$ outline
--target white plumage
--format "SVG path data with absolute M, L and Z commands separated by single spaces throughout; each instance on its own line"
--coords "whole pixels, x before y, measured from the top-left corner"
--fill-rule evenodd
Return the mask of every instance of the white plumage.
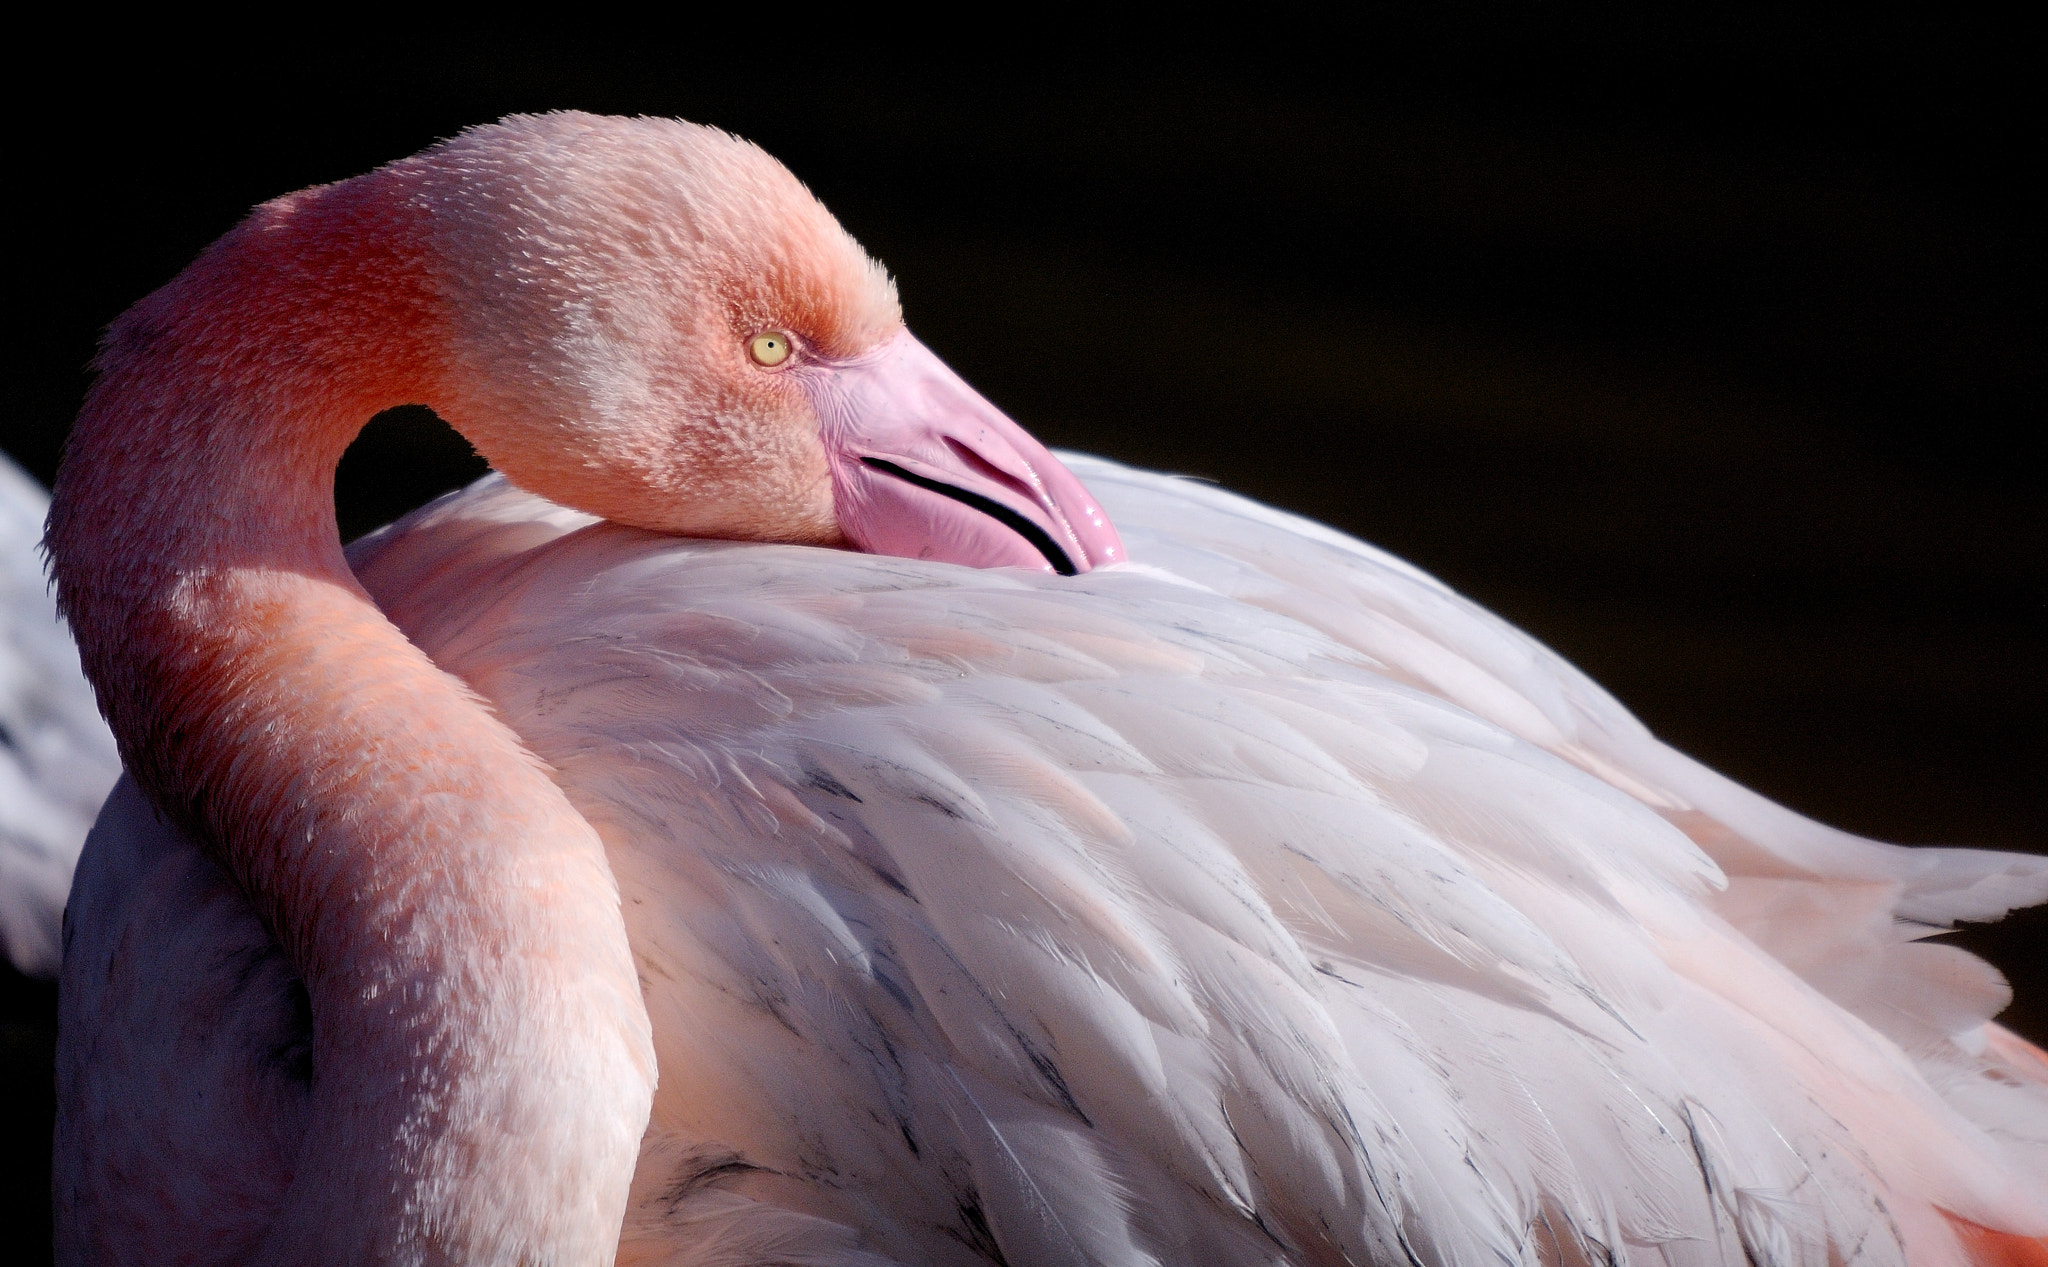
M 2032 1236 L 2048 1235 L 2048 1072 L 1987 1020 L 2007 997 L 1994 970 L 1924 934 L 2048 898 L 2048 858 L 1883 846 L 1825 828 L 1761 799 L 1660 744 L 1595 684 L 1524 635 L 1405 564 L 1348 538 L 1202 485 L 1064 455 L 1117 521 L 1134 562 L 1070 579 L 800 547 L 678 540 L 595 522 L 488 480 L 354 546 L 353 566 L 408 637 L 493 703 L 606 839 L 654 1024 L 661 1075 L 620 1261 L 679 1263 L 1771 1263 L 1928 1262 L 1949 1239 L 1934 1208 Z M 104 1165 L 125 1131 L 172 1175 L 243 1175 L 248 1199 L 192 1211 L 194 1219 L 256 1225 L 295 1139 L 305 1069 L 291 973 L 227 881 L 124 786 L 89 846 L 75 893 L 64 1024 L 125 1016 L 133 1049 L 61 1069 L 63 1110 L 78 1115 L 151 1072 L 167 1091 L 158 1118 L 94 1121 Z M 268 1134 L 277 1157 L 228 1156 L 223 1142 Z
M 95 815 L 121 768 L 114 744 L 81 673 L 76 648 L 57 614 L 37 550 L 49 501 L 47 494 L 5 455 L 0 455 L 0 946 L 16 969 L 33 977 L 55 977 L 59 962 L 58 926 L 76 858 Z

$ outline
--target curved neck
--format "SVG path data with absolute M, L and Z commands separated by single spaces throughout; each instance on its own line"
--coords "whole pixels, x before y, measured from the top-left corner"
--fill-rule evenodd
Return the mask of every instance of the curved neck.
M 315 1033 L 309 1132 L 265 1253 L 272 1262 L 610 1261 L 655 1073 L 648 1024 L 602 843 L 514 735 L 383 618 L 346 569 L 333 521 L 332 480 L 341 451 L 376 410 L 442 393 L 441 325 L 419 212 L 406 203 L 402 168 L 270 203 L 113 326 L 59 476 L 47 538 L 62 603 L 127 765 L 158 807 L 203 841 L 247 895 L 307 984 Z

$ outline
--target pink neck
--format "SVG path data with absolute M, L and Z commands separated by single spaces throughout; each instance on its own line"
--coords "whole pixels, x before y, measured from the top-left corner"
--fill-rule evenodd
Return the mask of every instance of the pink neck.
M 517 738 L 383 618 L 346 569 L 335 532 L 331 487 L 338 457 L 368 416 L 394 403 L 437 403 L 443 372 L 432 278 L 400 168 L 269 204 L 114 326 L 60 476 L 48 536 L 60 596 L 128 767 L 158 806 L 205 843 L 247 894 L 305 981 L 312 1004 L 315 1055 L 308 1135 L 264 1256 L 270 1262 L 611 1261 L 654 1082 L 651 1038 L 603 845 Z

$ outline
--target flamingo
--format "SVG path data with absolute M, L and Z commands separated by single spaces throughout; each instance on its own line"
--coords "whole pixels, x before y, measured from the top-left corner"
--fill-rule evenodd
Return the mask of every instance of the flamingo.
M 1556 655 L 1412 567 L 1353 539 L 1208 486 L 1040 448 L 905 331 L 891 282 L 787 171 L 743 140 L 687 123 L 566 113 L 504 119 L 357 178 L 271 201 L 112 326 L 59 477 L 46 537 L 60 597 L 126 769 L 85 845 L 65 918 L 55 1192 L 61 1261 L 230 1263 L 2011 1264 L 2048 1262 L 2048 1058 L 1990 1020 L 2007 999 L 1995 970 L 1927 934 L 2048 898 L 2048 861 L 2011 854 L 1886 847 L 1806 821 L 1673 752 Z M 334 464 L 364 418 L 403 402 L 426 402 L 473 442 L 497 472 L 342 551 L 330 502 Z

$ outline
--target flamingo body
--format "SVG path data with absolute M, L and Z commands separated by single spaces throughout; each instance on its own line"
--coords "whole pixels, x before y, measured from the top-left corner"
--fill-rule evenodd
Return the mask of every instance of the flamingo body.
M 85 848 L 68 913 L 59 1041 L 58 1246 L 66 1261 L 312 1262 L 947 1263 L 2020 1263 L 2048 1238 L 2048 1062 L 1990 1021 L 2007 996 L 1990 968 L 1922 935 L 2048 897 L 2048 861 L 2010 855 L 1885 847 L 1806 822 L 1672 753 L 1569 665 L 1414 569 L 1338 534 L 1199 485 L 1044 451 L 902 331 L 887 279 L 771 159 L 705 128 L 568 115 L 507 121 L 359 179 L 272 203 L 115 327 L 61 478 L 49 535 L 62 598 L 129 769 Z M 362 416 L 403 398 L 432 402 L 504 471 L 340 553 L 322 483 Z
M 1910 934 L 2048 891 L 2048 869 L 2031 857 L 1882 847 L 1799 820 L 1662 747 L 1582 674 L 1425 576 L 1361 544 L 1205 487 L 1068 456 L 1148 563 L 1066 579 L 783 546 L 680 541 L 590 521 L 489 480 L 354 548 L 363 582 L 420 647 L 482 692 L 563 781 L 618 873 L 662 1073 L 634 1184 L 621 1261 L 706 1262 L 1243 1262 L 1560 1259 L 1614 1246 L 1664 1262 L 1822 1261 L 1852 1244 L 1870 1261 L 1967 1261 L 1939 1211 L 2032 1236 L 2048 1230 L 2048 1090 L 2022 1048 L 1988 1023 L 2003 986 L 1980 962 Z M 65 1106 L 101 1105 L 96 1133 L 154 1127 L 98 1154 L 177 1158 L 181 1209 L 232 1263 L 261 1230 L 303 1114 L 305 1045 L 291 971 L 220 873 L 130 794 L 118 795 L 79 875 L 65 1032 L 123 1023 L 142 1048 L 66 1067 Z M 145 1070 L 183 1096 L 187 1114 L 127 1112 Z M 137 943 L 157 949 L 119 997 L 104 968 Z

